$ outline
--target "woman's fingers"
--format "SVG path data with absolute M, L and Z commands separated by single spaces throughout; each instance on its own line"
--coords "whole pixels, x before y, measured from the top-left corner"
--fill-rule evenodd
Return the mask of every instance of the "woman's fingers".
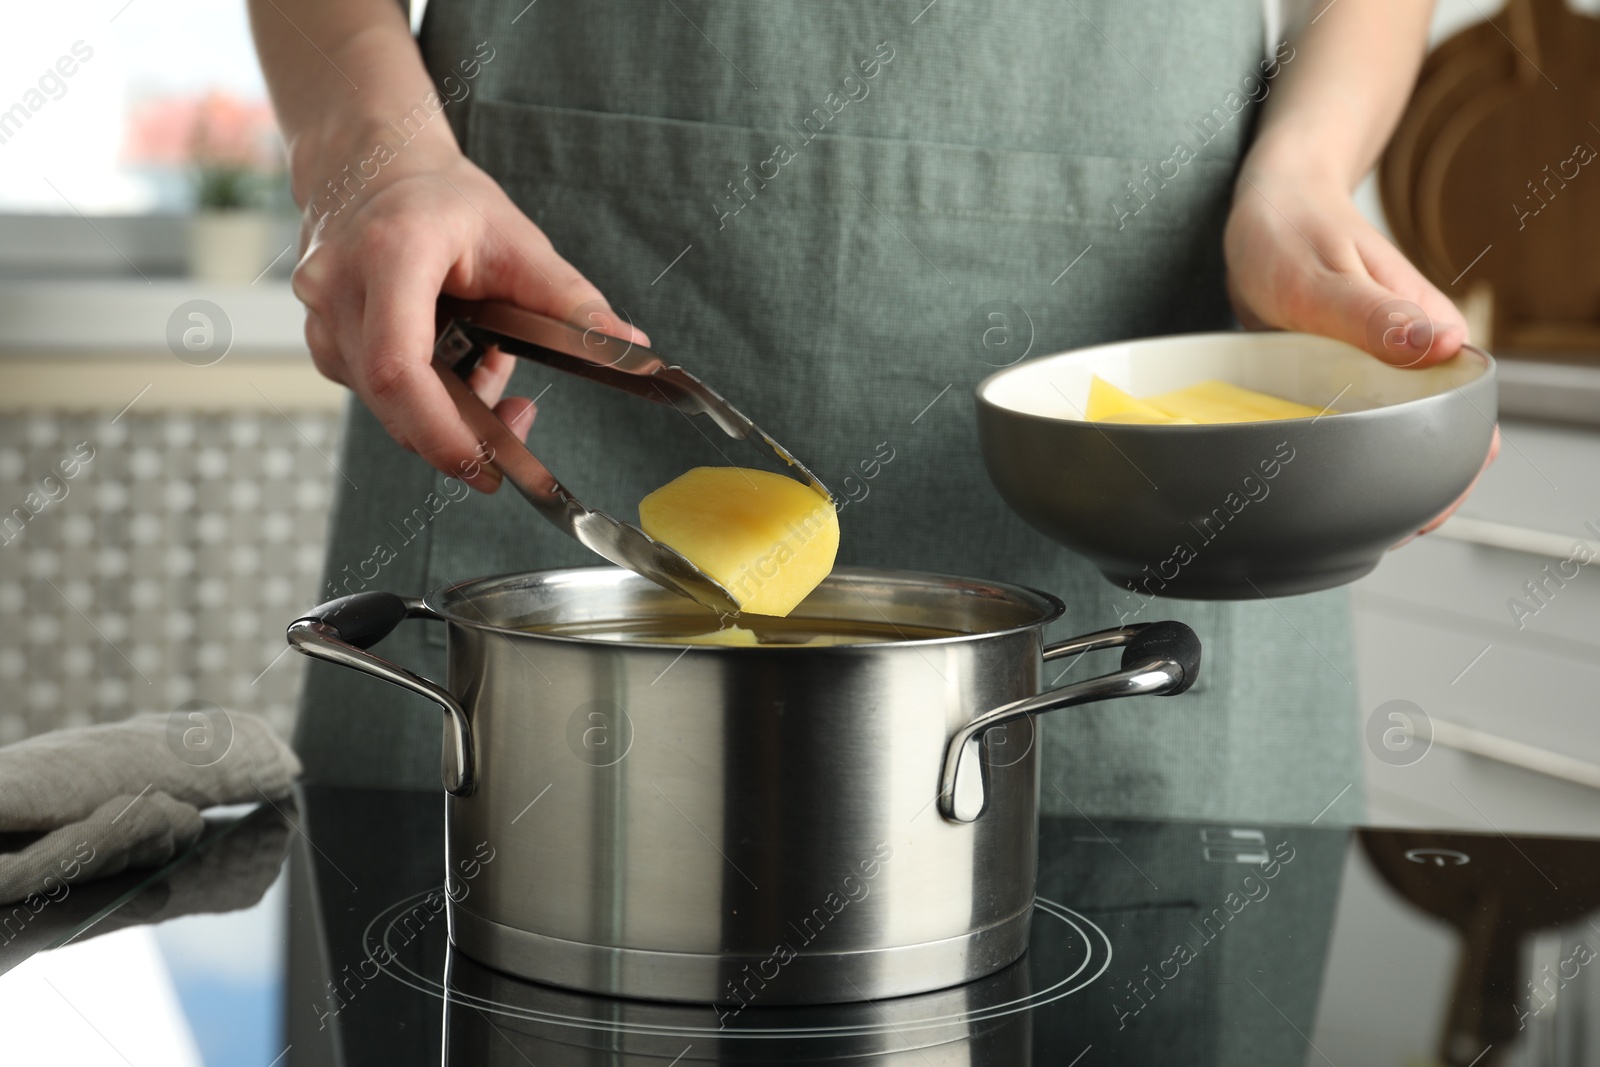
M 519 305 L 559 319 L 648 347 L 649 337 L 617 313 L 597 287 L 555 250 L 540 231 L 519 214 L 503 228 L 497 226 L 489 237 L 493 251 L 489 259 L 495 278 L 495 287 Z
M 494 413 L 513 433 L 521 441 L 525 443 L 538 409 L 530 398 L 522 397 L 507 397 L 493 406 Z
M 497 349 L 487 354 L 467 379 L 468 384 L 484 403 L 492 408 L 498 403 L 514 371 L 517 362 L 516 358 Z
M 1453 358 L 1469 338 L 1465 318 L 1451 300 L 1430 283 L 1389 241 L 1368 228 L 1357 235 L 1357 247 L 1364 266 L 1374 281 L 1394 295 L 1374 312 L 1377 318 L 1373 325 L 1381 346 L 1383 336 L 1397 337 L 1402 329 L 1408 342 L 1399 359 L 1392 359 L 1384 352 L 1373 352 L 1388 362 L 1411 365 L 1406 359 L 1420 351 L 1423 357 L 1413 365 L 1422 367 Z
M 1253 180 L 1241 185 L 1227 223 L 1223 245 L 1228 266 L 1228 292 L 1241 322 L 1250 327 L 1266 326 L 1326 335 L 1359 347 L 1392 366 L 1418 369 L 1455 357 L 1469 336 L 1461 311 L 1358 213 L 1346 192 L 1330 185 L 1281 178 L 1276 182 L 1263 178 L 1267 188 Z M 1422 534 L 1438 528 L 1458 508 L 1477 484 L 1477 477 L 1463 495 L 1417 533 Z M 1497 427 L 1479 477 L 1498 454 L 1500 438 Z
M 1436 327 L 1419 306 L 1370 278 L 1365 272 L 1353 269 L 1340 272 L 1309 267 L 1301 283 L 1296 328 L 1332 337 L 1363 349 L 1392 366 L 1419 367 L 1443 360 Z M 1453 344 L 1458 350 L 1462 338 L 1454 337 Z
M 1228 225 L 1225 244 L 1229 268 L 1229 291 L 1242 323 L 1310 332 L 1341 339 L 1392 365 L 1415 369 L 1453 358 L 1467 338 L 1466 324 L 1459 311 L 1362 217 L 1342 190 L 1281 182 L 1264 189 L 1254 181 L 1239 191 Z
M 305 339 L 314 364 L 323 376 L 348 388 L 349 382 L 334 333 L 330 327 L 317 312 L 307 308 L 304 329 Z
M 295 293 L 307 307 L 306 341 L 322 373 L 355 390 L 395 440 L 434 467 L 488 493 L 497 489 L 501 475 L 483 462 L 482 443 L 461 415 L 432 363 L 437 300 L 443 291 L 469 299 L 502 299 L 640 344 L 649 339 L 618 316 L 595 287 L 553 249 L 548 240 L 484 173 L 460 159 L 438 173 L 427 169 L 399 176 L 371 193 L 334 225 L 311 228 L 306 236 L 309 249 L 291 278 Z M 491 351 L 467 379 L 469 388 L 522 438 L 533 419 L 532 403 L 523 398 L 502 398 L 517 362 L 513 356 Z
M 357 390 L 392 435 L 406 439 L 414 451 L 440 472 L 462 478 L 475 488 L 488 493 L 498 488 L 499 473 L 478 464 L 480 442 L 463 420 L 431 364 L 436 302 L 449 264 L 429 263 L 425 241 L 413 240 L 405 255 L 378 257 L 367 278 L 365 307 L 355 361 Z

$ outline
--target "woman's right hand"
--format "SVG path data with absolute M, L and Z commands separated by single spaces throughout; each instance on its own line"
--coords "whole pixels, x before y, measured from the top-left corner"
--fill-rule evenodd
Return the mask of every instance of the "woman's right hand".
M 391 131 L 368 137 L 340 137 L 344 150 L 311 152 L 303 141 L 291 152 L 297 201 L 305 205 L 301 231 L 302 256 L 291 277 L 294 292 L 307 308 L 305 337 L 316 366 L 327 377 L 354 390 L 400 446 L 418 454 L 432 466 L 489 493 L 498 488 L 499 473 L 483 464 L 478 440 L 460 416 L 432 367 L 436 300 L 442 292 L 468 299 L 496 298 L 644 344 L 649 338 L 616 316 L 597 288 L 554 250 L 548 238 L 514 204 L 496 182 L 459 152 L 443 116 L 435 117 L 426 136 L 400 147 L 369 181 L 351 176 L 373 170 L 373 145 Z M 498 351 L 483 361 L 468 383 L 521 438 L 531 426 L 534 405 L 524 398 L 500 399 L 516 360 Z M 343 196 L 327 187 L 331 178 Z

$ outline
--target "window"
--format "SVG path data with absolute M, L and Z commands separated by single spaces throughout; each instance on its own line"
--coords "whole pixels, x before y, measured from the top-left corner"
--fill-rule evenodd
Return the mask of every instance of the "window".
M 181 124 L 209 94 L 213 107 L 223 103 L 228 122 L 266 115 L 266 94 L 252 48 L 244 4 L 239 0 L 96 0 L 92 3 L 12 5 L 0 44 L 0 213 L 96 216 L 188 212 L 194 203 L 197 184 L 191 167 L 152 149 L 184 144 Z

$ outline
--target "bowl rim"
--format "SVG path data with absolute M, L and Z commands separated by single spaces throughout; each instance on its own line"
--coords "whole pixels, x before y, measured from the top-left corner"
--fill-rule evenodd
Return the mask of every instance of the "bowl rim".
M 1098 422 L 1083 418 L 1041 415 L 1001 404 L 987 395 L 994 383 L 1006 376 L 1051 360 L 1088 356 L 1094 353 L 1115 348 L 1167 344 L 1177 341 L 1189 343 L 1222 338 L 1305 338 L 1342 345 L 1384 366 L 1390 366 L 1356 346 L 1336 338 L 1300 331 L 1252 330 L 1233 330 L 1173 334 L 1117 340 L 1044 354 L 1000 369 L 982 379 L 974 388 L 974 396 L 980 408 L 986 406 L 1012 417 L 1034 420 L 1046 424 L 1091 426 L 1103 432 L 1109 427 L 1119 431 L 1176 432 L 1217 431 L 1237 427 L 1256 427 L 1315 422 L 1323 418 L 1348 420 L 1359 417 L 1378 417 L 1435 401 L 1449 393 L 1494 380 L 1497 375 L 1497 361 L 1487 350 L 1470 342 L 1464 343 L 1457 355 L 1432 366 L 1441 366 L 1467 355 L 1478 365 L 1478 373 L 1468 380 L 1441 392 L 1364 410 L 1328 413 L 1278 420 L 1244 420 L 1226 423 L 1164 424 Z M 1403 372 L 1411 368 L 1393 367 Z

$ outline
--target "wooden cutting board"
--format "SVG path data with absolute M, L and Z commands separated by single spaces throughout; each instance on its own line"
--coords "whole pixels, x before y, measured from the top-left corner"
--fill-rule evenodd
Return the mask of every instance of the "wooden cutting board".
M 1463 99 L 1471 96 L 1484 71 L 1503 61 L 1511 48 L 1486 22 L 1474 27 L 1488 32 L 1473 34 L 1471 43 L 1451 49 L 1451 59 L 1425 71 L 1378 167 L 1378 182 L 1381 202 L 1395 243 L 1415 261 L 1420 261 L 1421 251 L 1415 225 L 1415 182 L 1422 159 L 1442 126 L 1457 112 Z M 1440 47 L 1462 40 L 1466 33 L 1448 40 Z
M 1435 110 L 1442 108 L 1445 116 L 1451 109 L 1441 98 L 1449 92 L 1444 86 L 1434 86 L 1436 77 L 1453 82 L 1469 77 L 1465 72 L 1491 66 L 1511 52 L 1510 37 L 1514 17 L 1526 22 L 1526 9 L 1514 2 L 1485 21 L 1473 23 L 1437 44 L 1423 59 L 1410 103 L 1379 165 L 1379 190 L 1385 212 L 1400 247 L 1407 249 L 1410 244 L 1413 190 L 1414 166 L 1442 120 Z M 1404 234 L 1394 224 L 1399 217 Z
M 1511 0 L 1495 19 L 1464 32 L 1436 51 L 1384 158 L 1379 187 L 1399 245 L 1434 283 L 1459 302 L 1473 289 L 1487 290 L 1493 308 L 1495 348 L 1600 353 L 1600 153 L 1600 73 L 1600 20 L 1570 10 L 1562 0 Z

